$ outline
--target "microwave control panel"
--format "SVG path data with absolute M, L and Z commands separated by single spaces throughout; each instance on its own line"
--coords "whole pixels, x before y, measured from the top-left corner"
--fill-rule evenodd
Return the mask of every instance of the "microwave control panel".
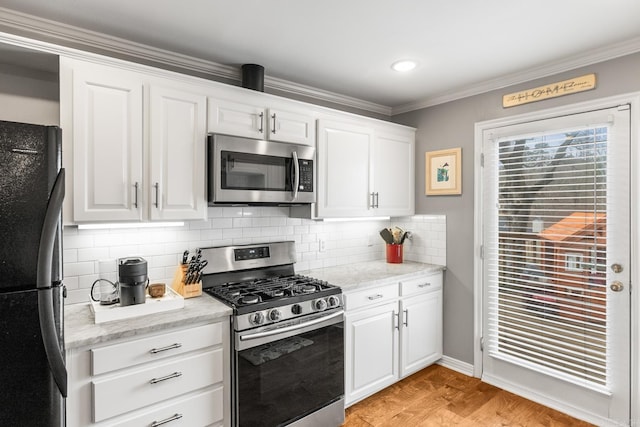
M 304 192 L 313 192 L 313 160 L 299 160 L 299 171 L 300 175 L 299 186 L 298 190 Z

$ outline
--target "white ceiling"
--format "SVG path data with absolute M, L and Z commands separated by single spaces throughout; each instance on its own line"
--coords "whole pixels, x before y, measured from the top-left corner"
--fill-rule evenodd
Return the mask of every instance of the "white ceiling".
M 71 34 L 80 28 L 231 67 L 252 62 L 264 66 L 267 77 L 314 89 L 342 95 L 386 107 L 394 113 L 543 76 L 640 50 L 640 0 L 269 0 L 0 0 L 0 24 L 17 19 L 14 11 L 72 26 L 58 26 L 56 31 Z M 416 59 L 420 65 L 412 73 L 400 74 L 391 70 L 391 62 L 407 58 Z M 104 43 L 120 43 L 118 39 L 105 39 Z

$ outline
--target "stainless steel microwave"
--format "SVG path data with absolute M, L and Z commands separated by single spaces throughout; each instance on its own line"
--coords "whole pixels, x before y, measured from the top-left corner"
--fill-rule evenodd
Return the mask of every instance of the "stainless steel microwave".
M 315 162 L 315 147 L 216 134 L 211 134 L 208 141 L 208 177 L 209 204 L 269 204 L 273 205 L 286 204 L 306 204 L 315 202 L 314 166 Z

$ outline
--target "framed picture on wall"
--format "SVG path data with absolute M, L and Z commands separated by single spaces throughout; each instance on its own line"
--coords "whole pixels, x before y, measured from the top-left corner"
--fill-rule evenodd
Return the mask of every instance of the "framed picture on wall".
M 426 165 L 425 195 L 457 195 L 462 193 L 461 184 L 461 148 L 455 148 L 443 150 L 426 152 L 425 159 Z

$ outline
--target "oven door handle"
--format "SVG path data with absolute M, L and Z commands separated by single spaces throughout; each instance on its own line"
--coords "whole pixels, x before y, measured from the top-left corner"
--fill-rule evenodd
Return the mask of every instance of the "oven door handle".
M 343 315 L 345 311 L 341 310 L 340 311 L 333 313 L 330 315 L 325 316 L 303 323 L 272 330 L 245 335 L 239 336 L 240 341 L 247 341 L 271 336 L 293 331 L 315 325 L 332 319 Z

